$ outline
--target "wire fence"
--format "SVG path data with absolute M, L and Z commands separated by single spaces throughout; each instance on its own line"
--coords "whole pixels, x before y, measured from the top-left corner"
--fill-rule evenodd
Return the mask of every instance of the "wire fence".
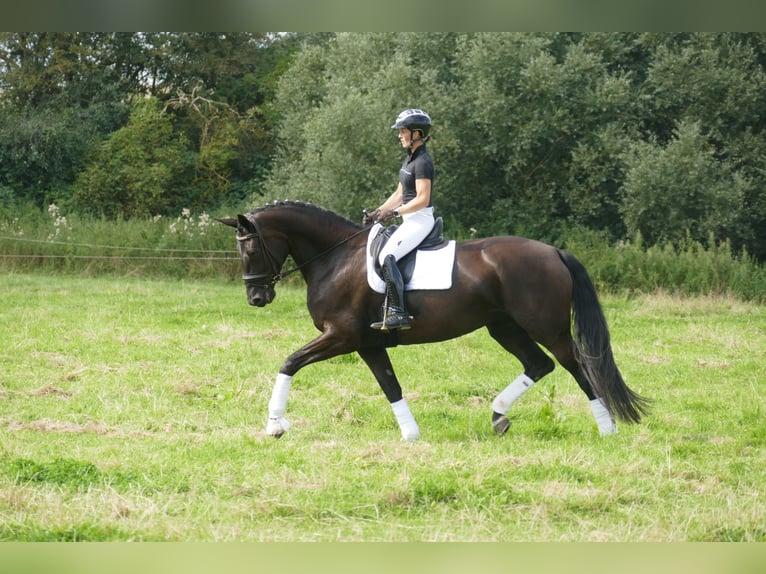
M 240 273 L 239 264 L 240 259 L 235 249 L 229 249 L 120 245 L 32 238 L 0 234 L 0 266 L 5 271 L 40 271 L 82 273 L 94 275 L 103 274 L 136 275 L 183 277 L 236 277 Z
M 0 240 L 16 241 L 16 242 L 51 245 L 59 245 L 69 247 L 84 247 L 98 249 L 113 249 L 129 251 L 148 251 L 174 253 L 205 253 L 228 254 L 234 252 L 233 250 L 192 249 L 165 248 L 155 247 L 102 245 L 89 243 L 37 239 L 13 236 L 0 235 Z

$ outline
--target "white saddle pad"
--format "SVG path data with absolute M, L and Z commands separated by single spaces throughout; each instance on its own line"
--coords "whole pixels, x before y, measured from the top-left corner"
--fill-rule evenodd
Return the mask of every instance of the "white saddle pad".
M 420 290 L 444 290 L 452 287 L 452 274 L 455 258 L 455 240 L 450 240 L 445 248 L 434 250 L 417 250 L 416 255 L 416 261 L 412 279 L 405 286 L 405 291 Z M 370 288 L 379 293 L 385 293 L 385 282 L 375 273 L 374 262 L 370 253 L 371 242 L 377 235 L 381 224 L 377 224 L 371 228 L 368 238 L 366 253 L 367 265 L 367 277 Z

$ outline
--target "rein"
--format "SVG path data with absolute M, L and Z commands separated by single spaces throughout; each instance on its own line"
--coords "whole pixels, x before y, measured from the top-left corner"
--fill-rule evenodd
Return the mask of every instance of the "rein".
M 278 270 L 273 256 L 269 250 L 257 223 L 252 221 L 256 231 L 243 236 L 237 235 L 236 238 L 239 241 L 244 241 L 255 238 L 258 238 L 263 255 L 264 261 L 271 269 L 271 273 L 247 274 L 243 274 L 243 279 L 246 285 L 251 285 L 261 287 L 272 287 L 278 282 L 284 278 L 295 273 L 311 263 L 321 258 L 371 228 L 375 223 L 363 227 L 358 231 L 340 241 L 324 251 L 310 258 L 306 261 L 284 272 Z M 268 278 L 268 282 L 262 282 L 263 278 Z

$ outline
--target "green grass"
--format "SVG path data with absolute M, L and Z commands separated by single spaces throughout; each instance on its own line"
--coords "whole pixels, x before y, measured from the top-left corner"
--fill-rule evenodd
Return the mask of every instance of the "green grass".
M 669 296 L 604 297 L 616 358 L 630 387 L 656 400 L 652 414 L 639 426 L 622 425 L 618 436 L 599 438 L 585 395 L 561 367 L 532 389 L 511 409 L 512 427 L 505 437 L 495 437 L 490 428 L 491 399 L 521 371 L 518 362 L 499 348 L 484 331 L 438 345 L 392 349 L 392 359 L 422 433 L 420 442 L 403 443 L 389 405 L 361 360 L 352 355 L 307 367 L 296 376 L 288 403 L 289 432 L 278 441 L 264 435 L 266 410 L 274 378 L 285 356 L 316 335 L 305 309 L 305 291 L 297 285 L 280 286 L 276 301 L 264 310 L 247 307 L 241 282 L 85 278 L 8 273 L 0 278 L 3 301 L 0 329 L 0 537 L 4 541 L 104 540 L 167 541 L 766 541 L 766 438 L 763 366 L 766 362 L 766 307 L 731 299 Z

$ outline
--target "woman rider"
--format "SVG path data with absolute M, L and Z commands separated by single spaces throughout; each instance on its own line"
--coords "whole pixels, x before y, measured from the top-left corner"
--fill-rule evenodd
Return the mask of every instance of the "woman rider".
M 404 306 L 404 289 L 402 277 L 396 262 L 416 248 L 434 226 L 434 211 L 431 199 L 434 170 L 433 161 L 425 145 L 430 136 L 431 128 L 431 117 L 421 109 L 407 109 L 400 113 L 392 127 L 399 130 L 398 137 L 402 147 L 408 151 L 400 169 L 398 186 L 388 199 L 376 209 L 365 216 L 365 222 L 376 221 L 384 222 L 401 215 L 403 221 L 387 242 L 379 256 L 383 277 L 386 283 L 386 304 L 381 322 L 372 323 L 371 328 L 385 330 L 410 328 L 409 315 Z

